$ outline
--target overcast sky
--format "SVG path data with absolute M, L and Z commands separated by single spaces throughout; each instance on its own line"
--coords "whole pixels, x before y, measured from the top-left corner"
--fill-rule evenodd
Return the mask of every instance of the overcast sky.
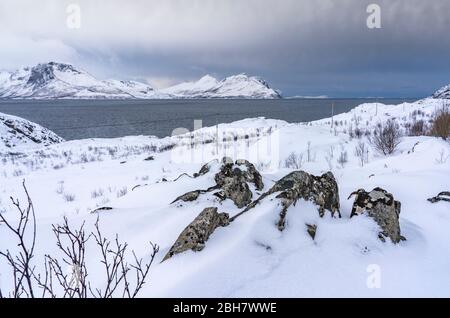
M 71 63 L 86 69 L 99 78 L 112 78 L 145 80 L 156 87 L 163 87 L 180 81 L 197 79 L 207 73 L 219 78 L 238 73 L 261 76 L 285 95 L 326 95 L 336 97 L 377 96 L 417 97 L 428 95 L 441 86 L 450 82 L 450 0 L 197 0 L 136 0 L 132 1 L 98 0 L 0 0 L 0 69 L 10 69 L 52 60 Z M 381 6 L 381 29 L 369 29 L 366 22 L 369 15 L 365 10 L 371 2 Z M 69 28 L 67 22 L 70 17 L 67 11 L 69 4 L 78 4 L 81 11 L 80 28 Z

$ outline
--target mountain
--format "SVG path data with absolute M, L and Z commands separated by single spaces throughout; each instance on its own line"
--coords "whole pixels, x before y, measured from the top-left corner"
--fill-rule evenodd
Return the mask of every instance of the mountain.
M 0 114 L 0 154 L 3 150 L 21 146 L 36 145 L 45 146 L 65 141 L 63 139 L 48 129 L 22 118 L 1 113 Z
M 231 76 L 219 81 L 213 77 L 208 75 L 202 77 L 199 81 L 193 82 L 188 82 L 173 86 L 162 90 L 162 92 L 169 94 L 177 98 L 238 98 L 261 99 L 274 99 L 281 98 L 281 94 L 270 87 L 267 82 L 257 77 L 250 77 L 245 74 L 238 74 L 240 75 Z
M 209 76 L 205 76 L 196 82 L 184 83 L 158 91 L 147 84 L 135 81 L 125 81 L 113 79 L 109 80 L 99 80 L 87 72 L 69 64 L 51 62 L 29 67 L 25 67 L 14 72 L 0 72 L 0 98 L 21 99 L 144 99 L 197 98 L 245 98 L 266 99 L 281 98 L 280 94 L 274 90 L 262 79 L 255 77 L 250 77 L 244 74 L 228 77 L 221 81 Z
M 44 64 L 39 64 L 33 67 L 26 67 L 11 73 L 7 72 L 3 72 L 0 76 L 0 98 L 25 98 L 48 99 L 86 99 L 109 98 L 123 99 L 124 98 L 134 98 L 129 93 L 102 81 L 100 81 L 88 73 L 73 66 L 68 64 L 51 62 Z
M 448 85 L 443 87 L 437 91 L 433 94 L 433 98 L 438 99 L 450 99 L 450 84 Z

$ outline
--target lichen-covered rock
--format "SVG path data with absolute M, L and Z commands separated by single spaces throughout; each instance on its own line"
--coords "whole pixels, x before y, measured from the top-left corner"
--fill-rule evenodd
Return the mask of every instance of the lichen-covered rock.
M 226 213 L 218 213 L 216 208 L 211 207 L 203 210 L 182 232 L 167 254 L 164 256 L 163 262 L 175 255 L 187 251 L 187 250 L 200 251 L 204 248 L 206 242 L 209 238 L 216 228 L 229 225 L 229 215 Z
M 320 217 L 323 217 L 326 210 L 330 211 L 333 217 L 336 212 L 340 218 L 340 207 L 338 186 L 333 174 L 329 172 L 320 176 L 315 176 L 303 171 L 295 171 L 282 178 L 268 191 L 263 194 L 255 201 L 248 205 L 246 209 L 231 219 L 232 221 L 244 213 L 252 209 L 262 200 L 271 194 L 278 193 L 276 198 L 281 200 L 282 207 L 278 224 L 278 228 L 281 232 L 285 227 L 285 221 L 288 209 L 300 199 L 313 202 L 317 205 Z
M 237 207 L 242 208 L 249 204 L 252 200 L 253 195 L 248 184 L 252 182 L 257 190 L 262 190 L 264 187 L 261 176 L 252 163 L 245 160 L 238 160 L 234 163 L 230 158 L 226 157 L 222 159 L 223 164 L 219 172 L 215 176 L 216 185 L 221 188 L 220 197 L 229 198 L 235 203 Z
M 194 190 L 196 191 L 191 191 L 176 198 L 171 204 L 172 204 L 179 201 L 188 202 L 194 201 L 197 200 L 201 192 L 200 190 Z
M 379 233 L 379 238 L 384 242 L 386 237 L 389 237 L 394 244 L 406 239 L 401 234 L 399 221 L 399 217 L 401 209 L 401 203 L 395 200 L 392 194 L 381 188 L 375 188 L 370 192 L 366 192 L 363 188 L 352 193 L 349 197 L 356 196 L 353 205 L 351 216 L 352 217 L 362 214 L 364 214 L 374 219 L 383 231 Z
M 236 165 L 245 167 L 244 172 L 245 177 L 247 181 L 254 184 L 256 189 L 256 190 L 260 191 L 264 189 L 264 185 L 261 174 L 259 173 L 253 164 L 246 160 L 241 159 L 236 161 Z
M 218 163 L 218 162 L 217 158 L 216 160 L 212 160 L 212 161 L 202 166 L 198 173 L 194 173 L 194 178 L 196 178 L 200 176 L 202 176 L 210 172 L 211 167 L 214 163 Z

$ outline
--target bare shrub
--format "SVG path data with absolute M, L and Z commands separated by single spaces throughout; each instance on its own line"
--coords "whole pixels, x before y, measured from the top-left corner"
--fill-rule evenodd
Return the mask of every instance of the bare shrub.
M 414 121 L 408 128 L 409 128 L 409 135 L 412 136 L 422 136 L 427 135 L 427 126 L 424 120 L 416 120 L 418 121 Z
M 120 189 L 117 193 L 117 198 L 119 198 L 125 196 L 128 192 L 128 191 L 127 187 L 124 187 Z
M 27 297 L 33 298 L 35 295 L 33 287 L 33 269 L 31 263 L 31 261 L 34 256 L 34 252 L 36 240 L 36 220 L 34 207 L 29 195 L 24 180 L 23 182 L 23 188 L 27 197 L 27 206 L 23 207 L 18 200 L 14 200 L 11 196 L 12 203 L 19 215 L 19 222 L 15 225 L 4 217 L 2 212 L 0 215 L 0 223 L 5 224 L 9 231 L 11 231 L 18 240 L 19 251 L 17 255 L 13 255 L 9 249 L 5 251 L 0 251 L 0 256 L 5 258 L 13 273 L 14 289 L 7 295 L 14 298 Z M 30 243 L 26 239 L 28 225 L 31 225 L 32 229 L 32 238 Z M 0 295 L 3 295 L 1 291 L 0 290 Z
M 61 183 L 60 181 L 56 190 L 56 193 L 62 195 L 64 192 L 64 183 L 62 180 Z
M 363 130 L 358 127 L 356 127 L 354 131 L 354 134 L 357 139 L 361 139 L 364 133 Z
M 286 168 L 295 169 L 301 169 L 301 168 L 303 164 L 303 154 L 298 154 L 294 152 L 293 152 L 285 159 L 284 163 L 284 167 Z
M 40 297 L 85 298 L 89 297 L 102 298 L 122 297 L 135 298 L 139 293 L 146 281 L 152 264 L 159 249 L 157 245 L 150 242 L 151 249 L 148 261 L 144 263 L 132 250 L 133 260 L 130 264 L 126 260 L 128 244 L 120 242 L 117 234 L 114 243 L 103 237 L 97 218 L 94 232 L 86 233 L 83 222 L 80 227 L 73 229 L 65 217 L 62 225 L 52 225 L 56 240 L 56 244 L 63 257 L 59 259 L 50 255 L 45 255 L 44 272 L 38 273 L 33 263 L 36 240 L 36 223 L 34 207 L 24 181 L 23 186 L 27 199 L 27 207 L 22 207 L 18 200 L 11 199 L 18 213 L 18 220 L 15 225 L 0 213 L 0 222 L 6 225 L 6 229 L 12 233 L 18 242 L 19 251 L 15 254 L 8 250 L 0 252 L 0 257 L 5 258 L 12 271 L 13 288 L 5 295 L 0 288 L 0 298 L 5 297 L 18 298 L 22 297 L 33 298 Z M 104 281 L 100 283 L 101 288 L 95 287 L 88 279 L 88 269 L 86 261 L 87 244 L 93 237 L 100 252 L 100 261 L 104 266 Z M 72 269 L 72 273 L 66 273 L 63 267 L 69 265 Z M 41 294 L 37 294 L 40 288 Z
M 397 148 L 401 141 L 401 137 L 402 137 L 399 126 L 396 124 L 394 120 L 388 120 L 385 124 L 379 123 L 376 127 L 372 135 L 369 140 L 375 150 L 384 155 L 388 155 L 393 153 Z
M 348 155 L 346 150 L 342 149 L 337 160 L 338 164 L 342 167 L 340 168 L 344 168 L 346 163 L 348 162 Z
M 65 193 L 64 192 L 63 197 L 66 202 L 71 202 L 75 201 L 75 195 L 73 194 L 67 193 Z
M 445 150 L 443 148 L 439 153 L 439 157 L 435 160 L 437 164 L 442 164 L 446 163 L 450 156 L 450 155 L 446 154 Z
M 444 138 L 442 139 L 447 140 L 450 135 L 450 113 L 448 109 L 448 107 L 444 107 L 442 110 L 438 111 L 434 114 L 434 118 L 432 124 L 431 131 L 431 135 L 434 136 Z
M 94 198 L 102 197 L 104 194 L 104 190 L 102 189 L 97 189 L 99 190 L 95 190 L 91 192 L 91 198 L 96 199 Z
M 369 151 L 367 146 L 364 142 L 360 141 L 355 148 L 355 155 L 358 159 L 360 166 L 363 167 L 365 163 L 366 165 L 368 162 L 368 157 Z

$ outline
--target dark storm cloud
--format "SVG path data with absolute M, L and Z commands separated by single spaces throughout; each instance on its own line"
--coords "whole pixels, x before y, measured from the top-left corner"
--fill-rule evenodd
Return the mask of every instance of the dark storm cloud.
M 371 0 L 215 0 L 103 1 L 4 1 L 0 4 L 0 34 L 2 38 L 1 67 L 8 68 L 50 59 L 58 59 L 79 64 L 100 76 L 146 79 L 156 85 L 167 85 L 181 80 L 194 79 L 207 73 L 220 77 L 241 72 L 260 75 L 288 95 L 371 96 L 425 96 L 443 84 L 450 83 L 450 0 Z M 66 8 L 69 3 L 79 3 L 81 10 L 81 28 L 75 30 L 66 28 Z M 367 5 L 375 3 L 381 6 L 382 29 L 367 29 Z

